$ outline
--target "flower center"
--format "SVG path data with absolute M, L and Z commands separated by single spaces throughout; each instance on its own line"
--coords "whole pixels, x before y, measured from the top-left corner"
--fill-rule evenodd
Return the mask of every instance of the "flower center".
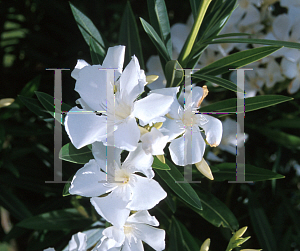
M 130 180 L 130 175 L 127 171 L 123 169 L 118 169 L 120 170 L 116 170 L 115 173 L 115 180 L 119 182 L 119 181 L 123 182 L 120 184 L 123 185 L 127 184 Z
M 131 111 L 131 107 L 125 104 L 121 104 L 123 103 L 119 104 L 115 107 L 115 117 L 117 120 L 121 120 L 126 119 L 129 115 L 130 117 Z
M 185 127 L 192 127 L 195 122 L 195 118 L 196 119 L 194 114 L 193 114 L 191 110 L 186 110 L 183 115 L 182 120 L 183 123 Z

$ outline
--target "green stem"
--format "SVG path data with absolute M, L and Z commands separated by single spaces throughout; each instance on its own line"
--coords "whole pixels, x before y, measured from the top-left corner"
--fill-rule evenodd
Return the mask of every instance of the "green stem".
M 183 68 L 186 67 L 189 55 L 190 54 L 194 44 L 197 36 L 204 17 L 208 7 L 212 0 L 202 0 L 199 7 L 197 18 L 194 23 L 191 31 L 189 35 L 179 56 L 178 60 L 180 64 Z

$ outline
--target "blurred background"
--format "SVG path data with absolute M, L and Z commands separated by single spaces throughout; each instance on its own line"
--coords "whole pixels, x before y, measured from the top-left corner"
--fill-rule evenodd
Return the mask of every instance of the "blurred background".
M 53 155 L 54 151 L 53 138 L 54 120 L 45 113 L 38 116 L 28 109 L 18 97 L 20 95 L 37 100 L 35 90 L 54 96 L 54 73 L 46 68 L 62 68 L 71 70 L 62 72 L 62 89 L 63 101 L 73 107 L 78 96 L 74 89 L 75 81 L 70 74 L 79 58 L 91 63 L 90 50 L 83 38 L 73 17 L 68 0 L 0 0 L 0 175 L 0 203 L 1 215 L 0 238 L 0 251 L 42 250 L 50 246 L 62 251 L 72 235 L 88 226 L 84 223 L 69 229 L 44 230 L 37 228 L 28 229 L 16 226 L 21 221 L 29 217 L 56 210 L 75 207 L 87 214 L 87 218 L 96 217 L 89 204 L 89 200 L 77 198 L 73 196 L 62 197 L 64 184 L 45 184 L 45 180 L 53 180 Z M 300 111 L 299 92 L 291 94 L 286 90 L 291 79 L 264 90 L 266 94 L 278 94 L 294 97 L 293 101 L 246 114 L 245 123 L 245 132 L 249 135 L 246 144 L 246 163 L 283 174 L 286 178 L 272 181 L 256 182 L 252 184 L 230 184 L 226 181 L 212 182 L 206 179 L 202 181 L 201 187 L 209 191 L 222 201 L 236 216 L 241 227 L 249 226 L 245 235 L 252 237 L 242 248 L 262 248 L 269 251 L 281 250 L 300 250 L 300 160 L 299 156 L 300 144 Z M 84 1 L 69 1 L 91 19 L 109 46 L 117 45 L 122 17 L 127 1 L 115 1 L 94 0 Z M 230 231 L 222 227 L 218 228 L 207 222 L 182 203 L 178 201 L 176 216 L 187 228 L 199 244 L 207 238 L 211 239 L 211 250 L 225 250 L 231 235 Z M 139 22 L 139 17 L 149 20 L 146 1 L 131 0 L 130 3 L 134 13 L 139 31 L 145 64 L 147 60 L 156 50 Z M 191 9 L 188 1 L 166 1 L 171 26 L 176 23 L 186 23 L 191 13 Z M 63 180 L 68 180 L 82 166 L 63 161 Z M 210 102 L 235 97 L 233 92 L 215 90 L 206 98 Z M 266 1 L 270 12 L 276 16 L 289 11 L 286 7 L 280 6 L 279 1 Z M 235 162 L 235 156 L 219 149 L 216 154 L 227 162 Z M 3 100 L 8 98 L 16 100 L 8 107 Z M 63 144 L 70 142 L 67 135 L 63 132 Z M 152 212 L 163 223 L 159 213 Z M 166 203 L 162 202 L 159 208 L 167 207 Z M 260 11 L 264 7 L 257 7 Z

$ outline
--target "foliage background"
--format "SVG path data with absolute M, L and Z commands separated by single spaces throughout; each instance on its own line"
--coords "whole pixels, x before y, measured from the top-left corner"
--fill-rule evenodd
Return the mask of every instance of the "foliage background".
M 54 78 L 53 71 L 47 71 L 46 68 L 66 68 L 71 70 L 63 72 L 63 102 L 72 105 L 78 97 L 74 89 L 74 82 L 70 74 L 79 58 L 91 63 L 90 52 L 74 20 L 68 1 L 60 0 L 2 0 L 0 4 L 0 31 L 1 37 L 0 58 L 0 98 L 13 98 L 17 100 L 11 106 L 0 108 L 0 201 L 1 210 L 0 250 L 41 250 L 53 245 L 59 250 L 66 245 L 72 234 L 82 230 L 82 225 L 73 228 L 53 231 L 43 230 L 31 230 L 15 226 L 17 223 L 31 216 L 55 210 L 74 207 L 78 208 L 82 205 L 89 209 L 89 200 L 78 200 L 74 197 L 62 197 L 63 184 L 45 184 L 45 180 L 53 180 L 53 121 L 45 122 L 27 109 L 17 97 L 19 95 L 35 98 L 34 90 L 54 95 Z M 249 137 L 246 147 L 246 163 L 278 172 L 285 175 L 285 179 L 260 182 L 250 185 L 230 184 L 226 181 L 220 182 L 202 181 L 201 187 L 213 194 L 226 204 L 238 219 L 240 226 L 249 226 L 246 235 L 253 236 L 242 248 L 264 248 L 264 250 L 299 250 L 300 246 L 300 180 L 295 170 L 287 165 L 291 159 L 299 160 L 300 136 L 299 129 L 300 97 L 299 92 L 294 95 L 293 101 L 246 114 L 245 127 Z M 118 35 L 126 1 L 116 1 L 92 0 L 86 1 L 73 0 L 72 3 L 92 20 L 110 46 L 118 44 Z M 178 200 L 175 215 L 187 228 L 199 244 L 207 238 L 211 238 L 211 250 L 224 250 L 232 233 L 227 229 L 214 227 Z M 149 20 L 146 1 L 130 0 L 138 25 L 145 62 L 156 50 L 139 23 L 139 17 Z M 171 25 L 178 22 L 185 23 L 191 12 L 188 1 L 166 1 Z M 63 161 L 63 179 L 68 180 L 80 166 Z M 213 93 L 208 97 L 211 101 L 233 97 L 231 92 Z M 283 124 L 273 126 L 268 123 L 283 118 Z M 227 162 L 235 162 L 234 156 L 225 155 Z M 152 212 L 163 225 L 163 220 L 156 210 Z M 267 133 L 267 129 L 275 130 L 275 136 Z M 70 142 L 64 132 L 63 139 L 64 143 Z M 167 207 L 166 202 L 161 202 L 159 208 Z M 283 90 L 278 93 L 288 96 L 287 91 Z M 294 135 L 292 141 L 285 135 Z M 90 207 L 89 216 L 94 213 Z M 3 207 L 10 213 L 8 217 Z

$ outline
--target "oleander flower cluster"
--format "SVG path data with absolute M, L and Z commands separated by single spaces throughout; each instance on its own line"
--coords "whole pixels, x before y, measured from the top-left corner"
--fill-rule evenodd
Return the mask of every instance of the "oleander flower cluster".
M 159 224 L 155 217 L 150 215 L 148 211 L 153 208 L 168 195 L 161 186 L 154 178 L 155 174 L 152 168 L 155 155 L 164 162 L 164 149 L 168 143 L 171 158 L 176 165 L 196 164 L 199 170 L 209 179 L 213 179 L 210 169 L 203 158 L 206 144 L 201 133 L 206 134 L 206 142 L 212 146 L 216 146 L 221 142 L 222 132 L 222 123 L 217 119 L 208 115 L 197 114 L 197 110 L 208 93 L 207 87 L 195 87 L 189 93 L 183 108 L 176 99 L 180 87 L 154 89 L 145 95 L 144 90 L 147 80 L 144 71 L 140 69 L 139 61 L 134 55 L 123 71 L 125 47 L 120 45 L 108 49 L 107 54 L 102 65 L 91 65 L 80 59 L 71 75 L 76 79 L 75 89 L 81 97 L 75 102 L 79 105 L 72 108 L 65 119 L 65 129 L 73 145 L 78 149 L 90 145 L 92 150 L 93 158 L 75 173 L 68 193 L 90 198 L 90 202 L 100 216 L 110 224 L 102 233 L 92 250 L 98 251 L 107 250 L 144 250 L 142 242 L 146 243 L 156 250 L 165 250 L 165 230 L 156 228 Z M 72 241 L 68 246 L 77 245 L 77 251 L 86 248 L 86 238 L 83 234 L 79 233 L 74 237 L 78 243 Z

